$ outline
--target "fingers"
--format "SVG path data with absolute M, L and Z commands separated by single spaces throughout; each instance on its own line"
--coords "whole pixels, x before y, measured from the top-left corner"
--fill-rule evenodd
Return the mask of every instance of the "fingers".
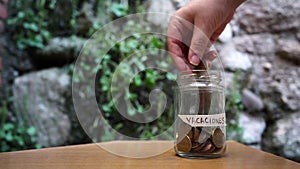
M 212 30 L 208 31 L 204 31 L 207 30 L 203 27 L 203 23 L 197 24 L 199 23 L 195 23 L 194 29 L 193 32 L 193 36 L 191 40 L 190 49 L 188 55 L 189 62 L 193 65 L 196 66 L 199 64 L 203 57 L 203 55 L 207 49 L 211 46 L 210 39 L 211 33 L 212 35 Z M 206 27 L 208 26 L 206 25 L 205 25 Z
M 212 65 L 213 60 L 218 56 L 216 51 L 214 50 L 212 51 L 211 51 L 205 54 L 203 58 L 203 60 L 206 64 L 207 68 L 210 68 Z
M 192 34 L 187 34 L 186 27 L 188 25 L 185 25 L 182 18 L 175 16 L 173 16 L 170 20 L 170 21 L 167 34 L 167 38 L 168 50 L 175 65 L 180 71 L 189 70 L 190 70 L 190 68 L 187 61 L 188 48 L 186 42 L 187 37 L 192 36 Z
M 183 50 L 184 50 L 181 46 L 180 42 L 179 41 L 172 38 L 168 37 L 168 49 L 175 66 L 181 71 L 190 70 L 190 67 L 187 65 L 185 55 L 184 57 Z

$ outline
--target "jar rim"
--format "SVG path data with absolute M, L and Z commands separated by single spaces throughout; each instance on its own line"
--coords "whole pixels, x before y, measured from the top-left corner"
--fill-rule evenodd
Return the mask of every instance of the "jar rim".
M 217 70 L 201 70 L 195 69 L 197 70 L 191 70 L 183 71 L 179 72 L 178 76 L 178 80 L 190 80 L 188 79 L 194 80 L 192 79 L 199 81 L 221 81 L 222 79 L 222 72 Z

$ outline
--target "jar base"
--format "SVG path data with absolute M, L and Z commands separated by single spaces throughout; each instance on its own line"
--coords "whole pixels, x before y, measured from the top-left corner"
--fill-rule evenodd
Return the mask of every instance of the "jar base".
M 175 148 L 176 155 L 180 157 L 187 158 L 201 158 L 206 159 L 215 158 L 219 158 L 224 156 L 226 151 L 227 146 L 225 145 L 221 150 L 221 151 L 209 153 L 201 153 L 189 152 L 185 152 L 179 151 Z
M 203 154 L 195 153 L 191 153 L 177 152 L 176 155 L 184 158 L 198 158 L 202 159 L 201 158 L 205 159 L 216 158 L 220 158 L 224 156 L 224 154 Z

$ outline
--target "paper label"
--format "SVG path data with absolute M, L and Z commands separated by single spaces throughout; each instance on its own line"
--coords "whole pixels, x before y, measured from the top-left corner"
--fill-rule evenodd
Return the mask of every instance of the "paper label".
M 226 126 L 226 118 L 225 113 L 221 113 L 223 114 L 205 115 L 178 115 L 181 120 L 187 124 L 193 127 L 202 127 L 219 126 Z

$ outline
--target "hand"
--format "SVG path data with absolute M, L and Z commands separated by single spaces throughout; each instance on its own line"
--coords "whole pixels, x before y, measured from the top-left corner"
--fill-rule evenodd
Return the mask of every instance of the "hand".
M 214 58 L 217 56 L 215 52 L 208 52 L 210 45 L 216 41 L 219 36 L 223 31 L 232 18 L 236 9 L 244 0 L 193 0 L 180 9 L 171 17 L 169 25 L 167 34 L 168 38 L 168 49 L 176 67 L 181 71 L 186 70 L 190 70 L 192 66 L 198 66 L 201 61 L 205 60 L 208 68 Z

